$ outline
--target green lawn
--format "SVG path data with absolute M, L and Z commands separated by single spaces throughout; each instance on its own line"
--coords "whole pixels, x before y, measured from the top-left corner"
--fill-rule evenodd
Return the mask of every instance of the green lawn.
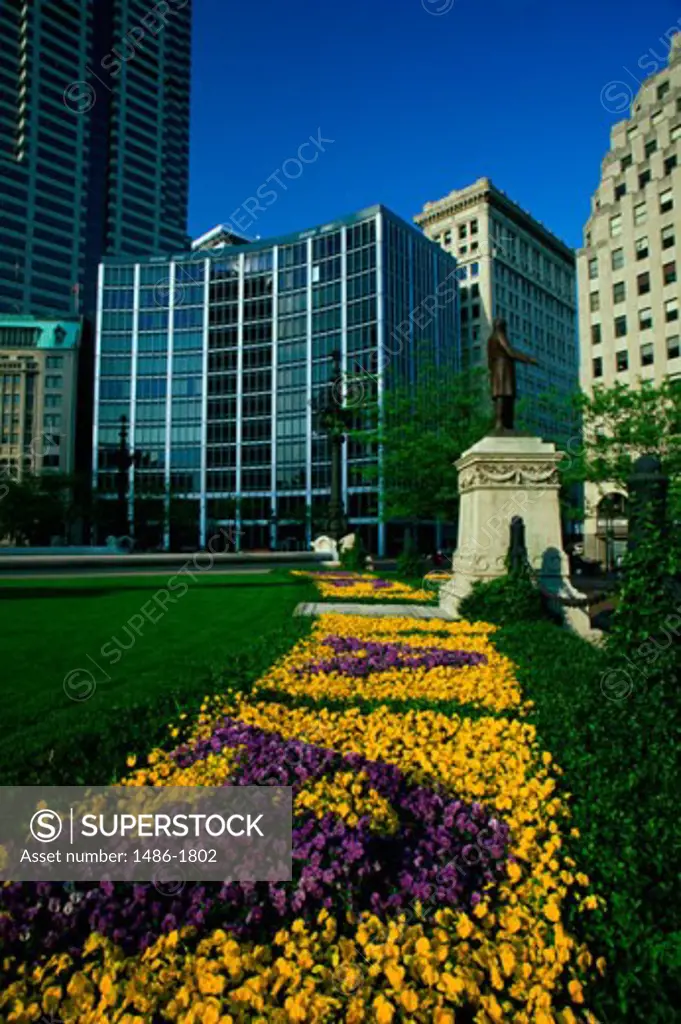
M 176 720 L 179 710 L 195 710 L 204 694 L 231 684 L 246 687 L 309 626 L 309 621 L 291 619 L 296 603 L 315 598 L 308 580 L 278 570 L 267 574 L 177 576 L 169 586 L 169 576 L 0 581 L 0 606 L 2 645 L 2 682 L 0 686 L 0 719 L 4 741 L 0 746 L 0 784 L 110 783 L 122 770 L 128 752 L 144 753 L 151 744 L 167 737 L 167 723 Z

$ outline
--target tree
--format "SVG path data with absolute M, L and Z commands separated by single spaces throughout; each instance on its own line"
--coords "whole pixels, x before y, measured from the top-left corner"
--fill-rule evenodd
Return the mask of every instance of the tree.
M 481 370 L 458 372 L 438 367 L 431 362 L 417 359 L 418 375 L 416 383 L 400 383 L 385 389 L 382 414 L 376 405 L 366 408 L 366 428 L 352 431 L 351 436 L 373 449 L 382 451 L 383 520 L 430 521 L 455 522 L 458 509 L 458 475 L 454 464 L 465 450 L 487 433 L 493 423 L 487 393 L 486 372 Z M 366 482 L 378 483 L 379 470 L 374 464 L 365 471 Z
M 592 395 L 578 394 L 575 399 L 575 407 L 581 419 L 582 443 L 569 446 L 563 466 L 563 478 L 566 483 L 577 482 L 608 483 L 625 490 L 636 458 L 642 454 L 658 455 L 670 480 L 670 509 L 674 520 L 681 516 L 681 386 L 676 382 L 666 379 L 657 386 L 651 381 L 642 381 L 635 388 L 619 383 L 609 388 L 597 387 Z
M 60 536 L 68 543 L 71 526 L 80 513 L 80 507 L 74 497 L 76 484 L 73 478 L 60 474 L 46 473 L 40 476 L 27 474 L 21 481 L 7 477 L 3 480 L 0 505 L 0 536 L 18 544 L 49 545 L 54 536 Z

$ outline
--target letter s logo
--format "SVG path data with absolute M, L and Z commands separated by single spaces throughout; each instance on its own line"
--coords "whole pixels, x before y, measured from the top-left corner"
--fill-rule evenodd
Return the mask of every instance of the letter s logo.
M 51 842 L 58 838 L 62 830 L 62 822 L 60 817 L 56 812 L 49 809 L 43 809 L 38 811 L 32 816 L 29 827 L 32 835 L 38 842 Z

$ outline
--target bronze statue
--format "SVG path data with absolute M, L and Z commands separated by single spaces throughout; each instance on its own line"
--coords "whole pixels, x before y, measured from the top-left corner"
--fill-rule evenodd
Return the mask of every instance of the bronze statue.
M 534 365 L 538 365 L 535 359 L 513 349 L 507 337 L 505 320 L 498 318 L 494 320 L 493 331 L 488 341 L 488 362 L 491 391 L 495 407 L 495 432 L 505 432 L 514 430 L 514 410 L 516 395 L 516 385 L 515 362 L 521 362 Z

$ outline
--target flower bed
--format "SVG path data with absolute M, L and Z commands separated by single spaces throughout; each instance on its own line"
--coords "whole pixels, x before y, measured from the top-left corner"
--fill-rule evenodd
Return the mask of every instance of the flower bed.
M 293 882 L 276 884 L 188 884 L 169 897 L 146 885 L 75 886 L 12 884 L 0 889 L 0 934 L 7 984 L 0 994 L 0 1020 L 22 1024 L 51 1014 L 63 1021 L 182 1022 L 310 1021 L 455 1022 L 462 1011 L 477 1022 L 568 1022 L 596 1020 L 584 1007 L 583 983 L 595 973 L 590 953 L 566 932 L 563 915 L 570 904 L 588 911 L 599 902 L 562 848 L 561 832 L 568 826 L 569 810 L 555 789 L 560 770 L 538 745 L 509 662 L 493 649 L 493 628 L 484 625 L 322 615 L 313 634 L 263 677 L 251 698 L 227 693 L 205 701 L 198 719 L 183 731 L 183 742 L 172 751 L 153 750 L 139 768 L 133 756 L 124 785 L 292 785 L 294 791 Z M 479 705 L 475 716 L 412 708 L 408 703 L 416 690 L 429 697 Z M 404 708 L 381 705 L 364 712 L 349 701 L 360 687 L 363 697 L 389 696 Z M 347 706 L 333 712 L 321 706 L 323 688 Z M 291 706 L 290 702 L 311 695 L 318 706 Z
M 449 623 L 441 636 L 433 637 L 434 626 L 409 620 L 377 619 L 338 615 L 323 615 L 310 638 L 299 644 L 256 684 L 256 691 L 280 691 L 296 696 L 305 696 L 322 703 L 329 700 L 449 700 L 497 711 L 516 708 L 521 712 L 521 696 L 511 663 L 497 653 L 489 639 L 493 626 L 474 633 L 468 623 Z M 415 626 L 423 627 L 407 638 L 403 632 Z
M 397 580 L 388 580 L 370 573 L 332 572 L 306 572 L 298 570 L 292 574 L 313 578 L 321 597 L 343 602 L 349 599 L 360 600 L 398 601 L 416 603 L 433 601 L 434 593 L 422 588 L 417 588 Z

